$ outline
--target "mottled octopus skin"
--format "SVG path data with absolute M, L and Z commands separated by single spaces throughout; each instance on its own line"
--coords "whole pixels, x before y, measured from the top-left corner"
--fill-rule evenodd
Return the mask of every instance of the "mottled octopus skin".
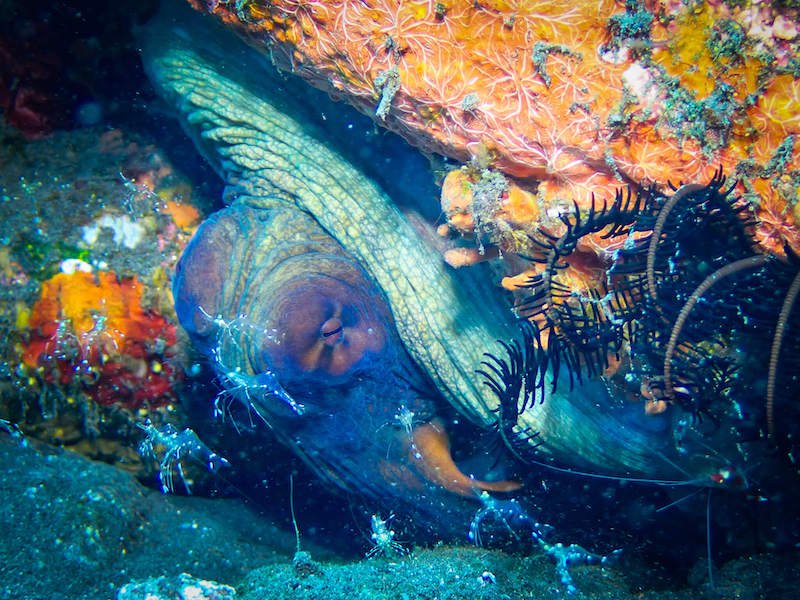
M 487 348 L 493 348 L 495 340 L 509 338 L 515 331 L 508 326 L 512 315 L 499 303 L 478 302 L 467 290 L 460 289 L 439 255 L 420 241 L 416 232 L 379 188 L 315 138 L 312 132 L 252 91 L 265 87 L 253 81 L 236 81 L 221 77 L 214 67 L 189 49 L 178 48 L 162 57 L 151 71 L 167 97 L 181 108 L 202 149 L 213 148 L 217 164 L 227 182 L 235 184 L 236 202 L 264 208 L 282 204 L 298 206 L 312 214 L 322 227 L 348 250 L 376 281 L 388 298 L 401 338 L 417 363 L 430 375 L 440 393 L 478 424 L 493 422 L 491 394 L 473 374 Z M 485 320 L 486 311 L 494 313 L 496 320 Z
M 478 287 L 462 289 L 437 252 L 428 247 L 383 192 L 327 145 L 323 134 L 293 118 L 290 100 L 281 96 L 280 78 L 269 74 L 269 66 L 218 30 L 190 24 L 187 18 L 177 32 L 152 29 L 144 54 L 149 74 L 160 93 L 176 107 L 199 148 L 227 181 L 226 201 L 261 211 L 285 209 L 300 215 L 309 215 L 351 255 L 383 292 L 405 349 L 446 400 L 477 425 L 485 426 L 495 421 L 498 401 L 475 373 L 487 351 L 503 355 L 495 340 L 514 337 L 510 313 L 499 300 Z M 528 409 L 522 416 L 517 430 L 541 431 L 541 459 L 596 473 L 653 478 L 688 479 L 709 467 L 691 462 L 692 456 L 680 456 L 674 448 L 671 429 L 672 414 L 645 417 L 640 404 L 626 401 L 621 393 L 612 396 L 604 381 L 593 381 L 571 390 L 564 384 L 554 393 L 548 383 L 544 403 Z M 258 352 L 246 344 L 243 351 L 223 359 L 226 369 L 236 368 L 258 374 Z M 189 330 L 217 317 L 204 305 L 206 316 L 190 309 L 192 300 L 178 312 Z M 238 307 L 226 306 L 223 319 L 237 319 Z M 319 393 L 335 393 L 335 387 L 322 386 Z M 386 397 L 389 406 L 398 406 L 396 398 Z M 319 444 L 331 441 L 320 431 Z M 213 272 L 218 279 L 228 277 L 225 272 Z
M 383 295 L 356 262 L 306 214 L 285 206 L 262 210 L 238 204 L 214 214 L 202 226 L 181 257 L 173 286 L 178 317 L 196 346 L 210 355 L 230 395 L 243 401 L 274 428 L 283 441 L 295 449 L 320 476 L 346 490 L 361 490 L 371 494 L 387 469 L 403 473 L 409 481 L 418 482 L 413 466 L 406 463 L 410 434 L 394 425 L 402 406 L 424 420 L 434 413 L 431 399 L 418 397 L 408 382 L 424 382 L 403 349 Z M 264 373 L 277 376 L 282 391 L 295 401 L 295 409 L 274 392 L 270 379 L 258 378 Z M 335 317 L 343 323 L 338 339 L 328 340 L 323 325 Z

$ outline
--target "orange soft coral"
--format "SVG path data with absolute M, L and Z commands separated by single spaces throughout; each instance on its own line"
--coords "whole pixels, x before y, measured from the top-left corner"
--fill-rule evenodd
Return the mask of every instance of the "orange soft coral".
M 776 173 L 800 173 L 800 148 L 792 141 L 800 132 L 800 82 L 791 67 L 799 31 L 791 26 L 797 15 L 782 15 L 763 3 L 703 3 L 586 1 L 564 0 L 482 0 L 475 2 L 416 0 L 323 1 L 255 0 L 235 3 L 192 2 L 200 10 L 210 10 L 312 84 L 336 94 L 418 146 L 465 162 L 487 154 L 490 166 L 539 195 L 542 209 L 536 218 L 545 220 L 567 200 L 587 208 L 593 191 L 601 198 L 612 198 L 613 188 L 630 182 L 664 186 L 669 182 L 708 181 L 718 167 L 741 178 L 761 196 L 752 200 L 756 210 L 781 215 L 782 222 L 761 237 L 796 233 L 798 192 L 770 184 Z M 800 250 L 797 236 L 782 240 Z M 470 219 L 459 210 L 458 229 Z
M 121 278 L 110 272 L 90 273 L 79 271 L 71 274 L 59 273 L 43 283 L 39 299 L 33 306 L 29 322 L 30 338 L 24 350 L 23 361 L 28 367 L 40 369 L 46 381 L 63 385 L 78 385 L 99 404 L 114 404 L 130 408 L 165 405 L 173 400 L 172 385 L 177 374 L 168 360 L 176 343 L 176 328 L 163 315 L 142 308 L 142 285 L 135 277 Z

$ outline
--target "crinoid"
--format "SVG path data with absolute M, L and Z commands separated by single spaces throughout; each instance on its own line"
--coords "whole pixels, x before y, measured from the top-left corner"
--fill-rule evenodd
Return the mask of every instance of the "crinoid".
M 552 358 L 558 359 L 558 353 L 549 353 L 543 348 L 539 330 L 535 326 L 523 321 L 521 328 L 522 340 L 514 340 L 508 343 L 499 341 L 507 356 L 501 358 L 491 353 L 484 353 L 485 359 L 477 373 L 483 377 L 484 382 L 498 398 L 497 418 L 495 429 L 503 443 L 516 457 L 521 459 L 538 445 L 539 432 L 519 427 L 517 423 L 519 415 L 524 411 L 544 401 L 545 377 Z M 557 364 L 553 369 L 558 373 Z
M 569 367 L 570 385 L 574 385 L 574 379 L 580 381 L 583 373 L 591 377 L 600 375 L 609 364 L 608 355 L 618 355 L 627 329 L 635 316 L 632 299 L 636 291 L 624 284 L 612 288 L 602 283 L 600 289 L 588 289 L 583 293 L 576 292 L 561 280 L 571 269 L 571 260 L 581 239 L 592 234 L 605 239 L 629 235 L 644 207 L 648 192 L 641 190 L 634 192 L 630 189 L 619 190 L 610 206 L 605 201 L 599 210 L 593 197 L 588 214 L 582 215 L 576 203 L 573 210 L 559 216 L 567 231 L 559 237 L 542 232 L 543 239 L 531 238 L 532 242 L 542 250 L 543 256 L 530 258 L 542 266 L 542 271 L 528 281 L 525 287 L 532 291 L 516 306 L 519 316 L 540 324 L 547 332 L 547 342 L 555 361 L 564 360 Z
M 746 203 L 736 196 L 719 170 L 707 186 L 688 185 L 678 188 L 675 193 L 648 205 L 650 216 L 640 218 L 633 228 L 638 232 L 653 227 L 635 250 L 623 250 L 611 270 L 632 277 L 637 271 L 644 288 L 643 315 L 637 322 L 631 350 L 646 359 L 637 362 L 661 370 L 661 374 L 652 373 L 664 401 L 678 402 L 694 414 L 719 419 L 731 402 L 752 428 L 758 414 L 764 412 L 768 430 L 774 436 L 773 412 L 776 395 L 790 396 L 789 383 L 797 351 L 783 346 L 798 346 L 785 332 L 798 330 L 800 319 L 791 312 L 800 288 L 794 281 L 798 268 L 797 259 L 787 247 L 786 258 L 760 252 L 751 233 L 757 224 L 751 217 Z M 782 355 L 783 374 L 777 372 Z
M 766 417 L 770 436 L 774 438 L 775 434 L 774 411 L 775 396 L 778 379 L 778 367 L 785 334 L 790 322 L 790 317 L 800 291 L 800 269 L 798 269 L 789 287 L 783 302 L 776 324 L 771 348 L 767 381 L 766 402 Z M 797 359 L 796 354 L 790 358 L 796 363 Z M 797 334 L 797 323 L 793 329 Z M 795 364 L 794 373 L 798 372 Z M 788 384 L 784 387 L 788 389 Z
M 663 410 L 672 402 L 701 422 L 705 416 L 714 427 L 730 421 L 741 439 L 754 439 L 765 427 L 774 438 L 776 404 L 791 412 L 800 410 L 786 400 L 794 395 L 800 364 L 800 310 L 792 310 L 800 293 L 800 260 L 787 249 L 787 259 L 760 252 L 752 236 L 755 224 L 747 206 L 719 170 L 707 185 L 684 185 L 665 195 L 651 189 L 618 191 L 612 204 L 598 209 L 594 201 L 587 215 L 577 209 L 560 217 L 566 232 L 534 241 L 543 251 L 530 259 L 541 265 L 541 271 L 528 282 L 529 294 L 518 302 L 517 313 L 530 324 L 521 341 L 504 344 L 507 357 L 488 356 L 480 373 L 500 400 L 498 428 L 504 441 L 518 453 L 519 439 L 538 441 L 536 432 L 517 430 L 517 417 L 542 398 L 545 370 L 552 369 L 554 390 L 562 364 L 569 373 L 570 387 L 586 378 L 614 377 L 611 367 L 622 364 L 625 381 L 641 381 L 644 396 Z M 580 265 L 579 242 L 589 235 L 622 239 L 608 256 L 605 279 L 577 291 L 570 273 Z M 784 437 L 791 435 L 791 425 L 785 426 Z

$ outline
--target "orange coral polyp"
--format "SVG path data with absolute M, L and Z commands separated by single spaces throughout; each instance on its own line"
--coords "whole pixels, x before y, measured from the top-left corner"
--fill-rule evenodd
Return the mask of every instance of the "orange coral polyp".
M 177 227 L 184 230 L 193 231 L 201 220 L 201 216 L 199 210 L 191 204 L 169 200 L 166 204 L 164 212 L 168 213 Z
M 447 217 L 449 223 L 454 229 L 466 234 L 471 233 L 475 227 L 474 219 L 471 213 L 473 198 L 470 177 L 463 169 L 450 171 L 445 178 L 442 185 L 441 201 L 442 209 Z
M 63 321 L 68 321 L 75 335 L 81 337 L 96 329 L 99 318 L 104 321 L 104 329 L 118 344 L 123 342 L 128 321 L 134 321 L 142 316 L 143 312 L 140 305 L 141 297 L 141 286 L 135 278 L 118 280 L 115 274 L 107 272 L 90 273 L 78 272 L 72 274 L 60 273 L 43 283 L 39 301 L 34 306 L 30 324 L 32 329 L 48 330 Z
M 539 221 L 541 211 L 535 195 L 524 190 L 511 182 L 508 189 L 507 197 L 503 200 L 498 217 L 513 226 L 524 227 L 528 226 Z
M 39 298 L 32 308 L 29 322 L 30 338 L 22 357 L 23 363 L 31 368 L 45 367 L 45 379 L 65 385 L 78 379 L 87 389 L 87 393 L 101 404 L 117 403 L 134 409 L 145 404 L 156 406 L 172 402 L 171 386 L 177 374 L 170 365 L 162 363 L 164 357 L 170 355 L 177 340 L 175 326 L 155 311 L 142 309 L 143 284 L 135 277 L 120 278 L 110 272 L 57 274 L 43 283 Z M 154 371 L 150 365 L 154 362 L 160 366 Z M 78 377 L 91 372 L 91 377 Z

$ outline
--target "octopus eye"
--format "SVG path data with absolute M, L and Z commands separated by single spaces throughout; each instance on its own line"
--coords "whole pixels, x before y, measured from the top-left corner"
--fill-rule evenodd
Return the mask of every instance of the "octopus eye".
M 312 232 L 307 242 L 280 242 L 288 226 L 283 213 L 263 213 L 247 207 L 233 207 L 219 212 L 206 221 L 182 256 L 174 286 L 176 308 L 180 321 L 200 348 L 228 371 L 240 368 L 242 373 L 273 374 L 282 386 L 320 390 L 320 386 L 340 385 L 371 372 L 381 377 L 389 362 L 396 360 L 398 346 L 391 312 L 381 291 L 356 261 L 342 252 L 339 247 Z M 293 226 L 311 226 L 302 216 L 292 215 Z
M 343 340 L 343 325 L 340 319 L 336 317 L 325 320 L 320 329 L 320 334 L 322 337 L 323 341 L 326 346 L 333 346 L 339 343 Z
M 335 269 L 341 266 L 339 260 L 322 273 L 318 259 L 315 273 L 307 270 L 285 281 L 270 297 L 266 319 L 278 333 L 275 341 L 266 340 L 261 349 L 266 363 L 286 385 L 310 383 L 341 384 L 370 370 L 382 368 L 391 349 L 386 333 L 391 327 L 391 316 L 381 296 L 361 272 L 348 265 L 348 270 L 341 272 Z

